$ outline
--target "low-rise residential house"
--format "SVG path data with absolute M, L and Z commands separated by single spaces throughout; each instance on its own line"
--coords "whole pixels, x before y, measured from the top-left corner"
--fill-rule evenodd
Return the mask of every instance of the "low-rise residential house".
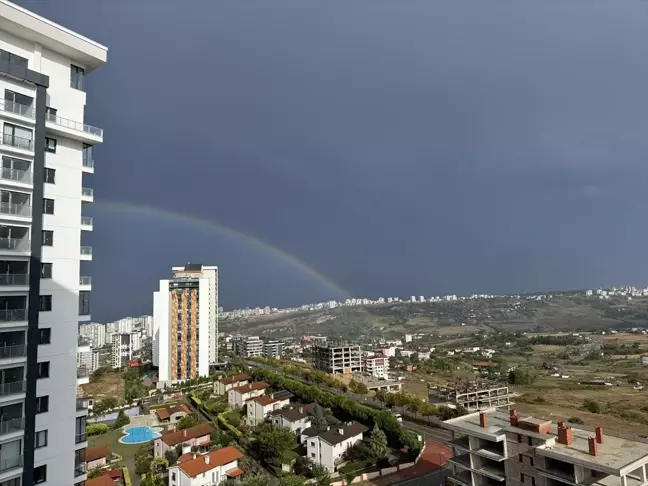
M 335 471 L 336 466 L 344 459 L 342 457 L 345 451 L 363 439 L 363 434 L 369 429 L 365 426 L 357 422 L 349 422 L 349 423 L 332 426 L 314 436 L 308 437 L 305 441 L 307 448 L 307 457 L 314 463 L 320 464 L 325 467 L 331 472 Z
M 103 475 L 98 477 L 86 480 L 83 484 L 86 486 L 116 486 L 118 483 L 109 476 L 107 475 Z
M 257 425 L 264 421 L 267 416 L 273 411 L 281 409 L 290 403 L 289 398 L 278 398 L 273 395 L 264 395 L 252 399 L 247 402 L 247 424 L 253 426 Z
M 268 387 L 267 383 L 260 381 L 261 382 L 256 382 L 246 385 L 230 389 L 228 392 L 228 404 L 230 408 L 241 408 L 249 400 L 263 395 Z
M 169 486 L 218 486 L 222 481 L 240 476 L 244 473 L 238 466 L 238 459 L 244 456 L 238 449 L 232 446 L 230 446 L 213 451 L 203 455 L 195 454 L 186 454 L 180 457 L 177 465 L 169 467 Z
M 185 416 L 190 414 L 191 412 L 188 407 L 184 404 L 178 404 L 180 405 L 175 405 L 165 408 L 161 408 L 154 410 L 157 416 L 159 421 L 163 423 L 175 423 Z
M 211 438 L 211 434 L 216 430 L 209 424 L 203 423 L 187 429 L 168 432 L 154 440 L 154 454 L 155 458 L 164 457 L 167 451 L 175 448 L 179 445 L 186 446 L 205 446 L 210 444 Z
M 299 437 L 304 430 L 310 428 L 312 424 L 311 419 L 315 403 L 312 403 L 307 405 L 300 405 L 291 409 L 283 409 L 276 410 L 270 413 L 270 421 L 275 425 L 283 428 L 287 428 L 294 432 Z
M 218 395 L 225 395 L 230 389 L 246 385 L 250 383 L 251 379 L 250 375 L 244 374 L 237 375 L 226 377 L 214 383 L 214 393 Z
M 90 447 L 86 449 L 85 457 L 87 465 L 87 470 L 92 470 L 97 468 L 101 468 L 107 466 L 110 456 L 110 452 L 106 446 Z

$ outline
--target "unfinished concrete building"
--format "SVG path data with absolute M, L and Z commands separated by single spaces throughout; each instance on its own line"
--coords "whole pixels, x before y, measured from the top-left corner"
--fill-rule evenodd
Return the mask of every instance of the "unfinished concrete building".
M 470 382 L 457 382 L 453 385 L 449 386 L 434 386 L 428 387 L 430 403 L 436 404 L 445 403 L 453 405 L 461 405 L 469 411 L 474 411 L 492 408 L 507 408 L 513 405 L 512 399 L 515 395 L 509 392 L 508 385 L 489 382 L 468 381 Z
M 574 428 L 563 422 L 555 424 L 550 421 L 531 417 L 521 418 L 515 410 L 510 410 L 508 414 L 491 409 L 448 420 L 441 425 L 452 433 L 448 443 L 453 449 L 452 465 L 455 473 L 446 481 L 461 486 L 483 486 L 500 484 L 510 486 L 555 486 L 576 485 L 599 486 L 640 486 L 647 484 L 648 442 L 638 437 L 621 437 L 604 433 L 600 427 L 592 428 Z
M 316 369 L 334 374 L 343 374 L 360 373 L 362 370 L 361 349 L 359 345 L 341 342 L 325 342 L 323 343 L 314 343 L 313 348 Z

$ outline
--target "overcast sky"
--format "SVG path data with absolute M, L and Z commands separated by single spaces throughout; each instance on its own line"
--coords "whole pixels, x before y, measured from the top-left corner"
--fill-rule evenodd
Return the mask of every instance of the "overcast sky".
M 188 260 L 221 266 L 221 304 L 226 308 L 262 305 L 281 306 L 350 295 L 364 296 L 507 293 L 529 290 L 581 288 L 618 284 L 648 284 L 648 2 L 644 0 L 290 0 L 229 1 L 211 0 L 24 0 L 21 4 L 109 47 L 109 64 L 89 76 L 86 121 L 106 129 L 105 143 L 96 152 L 97 173 L 86 178 L 99 200 L 142 205 L 212 221 L 264 241 L 264 245 L 191 221 L 120 207 L 96 205 L 85 212 L 96 217 L 94 234 L 83 237 L 94 246 L 95 259 L 83 272 L 93 275 L 93 318 L 98 321 L 151 311 L 157 281 Z M 304 263 L 298 264 L 269 248 L 270 244 Z

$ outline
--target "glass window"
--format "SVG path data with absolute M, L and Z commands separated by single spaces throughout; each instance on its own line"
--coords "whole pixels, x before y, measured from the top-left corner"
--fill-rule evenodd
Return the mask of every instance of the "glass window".
M 47 137 L 45 139 L 45 151 L 48 152 L 52 153 L 56 153 L 57 145 L 57 140 L 53 138 Z
M 90 315 L 91 311 L 90 308 L 90 299 L 91 291 L 79 291 L 79 315 Z
M 4 50 L 0 50 L 0 60 L 26 68 L 28 67 L 28 59 L 23 57 Z
M 35 437 L 35 449 L 47 446 L 48 440 L 48 433 L 47 429 L 42 431 L 36 432 Z
M 51 328 L 41 328 L 43 329 L 39 329 L 39 343 L 40 345 L 49 344 L 51 343 Z
M 49 168 L 45 168 L 44 181 L 44 183 L 55 184 L 55 176 L 56 172 L 55 169 Z
M 40 397 L 37 397 L 36 402 L 36 413 L 38 414 L 48 412 L 49 408 L 49 396 L 44 396 Z
M 84 90 L 84 79 L 85 73 L 83 68 L 71 64 L 71 87 L 80 90 Z
M 34 484 L 38 484 L 43 483 L 46 481 L 47 477 L 47 465 L 43 465 L 38 467 L 34 468 L 33 472 L 34 476 Z
M 50 374 L 50 362 L 48 361 L 44 361 L 46 362 L 42 362 L 38 363 L 37 370 L 37 378 L 49 378 Z
M 26 150 L 33 150 L 33 131 L 30 129 L 6 123 L 5 122 L 3 129 L 3 144 L 11 145 Z
M 32 106 L 33 102 L 33 97 L 28 96 L 5 89 L 5 101 L 4 106 L 5 110 L 31 118 L 34 117 Z
M 52 272 L 53 264 L 51 263 L 41 263 L 41 278 L 44 279 L 51 279 L 52 277 Z
M 43 214 L 47 214 L 52 215 L 54 214 L 54 208 L 55 204 L 53 199 L 44 198 L 43 201 Z
M 46 311 L 51 311 L 52 309 L 52 295 L 41 295 L 40 298 L 40 309 L 39 309 L 41 312 Z
M 54 234 L 53 230 L 42 230 L 42 246 L 53 246 L 53 234 Z

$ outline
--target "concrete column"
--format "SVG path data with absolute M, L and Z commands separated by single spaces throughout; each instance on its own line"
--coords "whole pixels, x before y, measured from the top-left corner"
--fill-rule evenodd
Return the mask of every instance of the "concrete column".
M 646 466 L 644 463 L 639 469 L 639 473 L 642 485 L 645 484 L 646 484 L 647 480 L 646 475 Z
M 621 486 L 627 486 L 627 480 L 626 476 L 623 476 L 619 479 L 621 479 Z

